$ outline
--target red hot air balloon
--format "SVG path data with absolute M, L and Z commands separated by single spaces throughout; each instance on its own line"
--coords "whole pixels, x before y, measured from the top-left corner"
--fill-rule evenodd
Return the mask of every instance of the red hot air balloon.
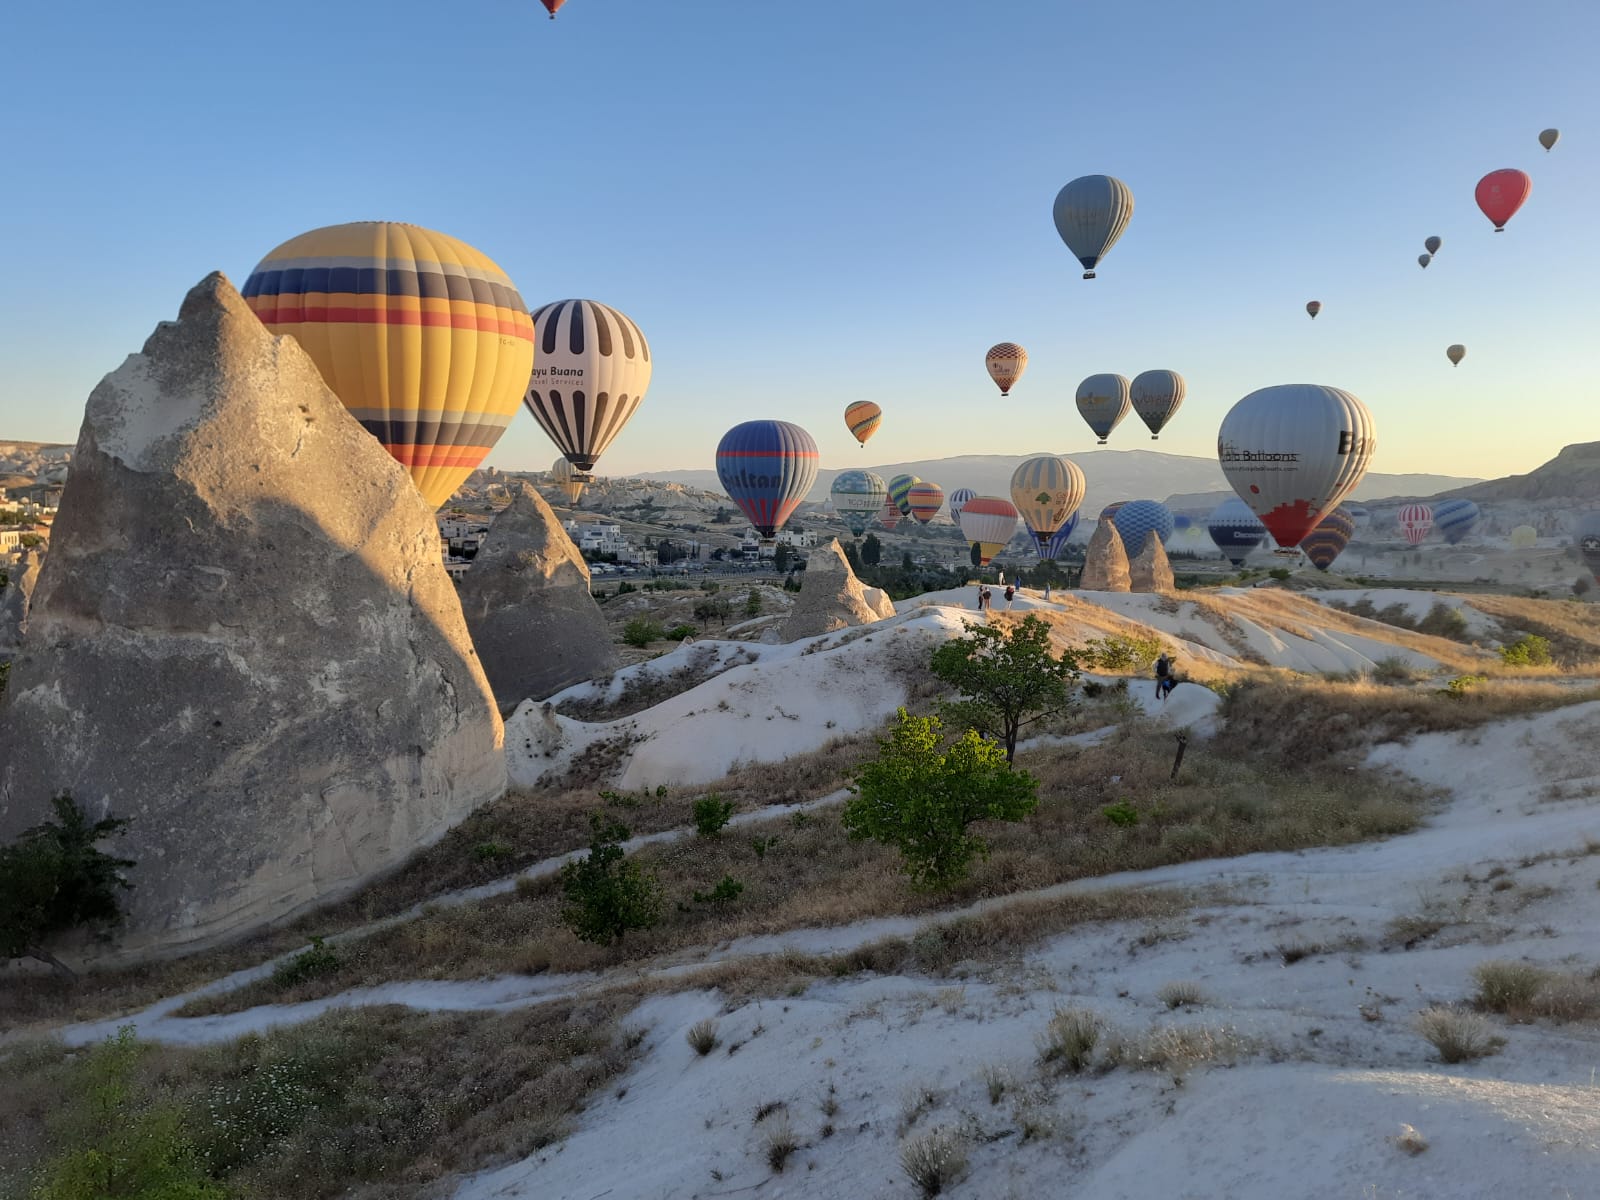
M 1475 191 L 1476 202 L 1483 213 L 1494 224 L 1496 233 L 1503 231 L 1505 225 L 1523 205 L 1531 191 L 1531 179 L 1525 172 L 1513 169 L 1501 169 L 1489 173 L 1480 180 Z
M 542 5 L 546 8 L 551 20 L 554 20 L 557 12 L 564 4 L 567 0 L 541 0 Z

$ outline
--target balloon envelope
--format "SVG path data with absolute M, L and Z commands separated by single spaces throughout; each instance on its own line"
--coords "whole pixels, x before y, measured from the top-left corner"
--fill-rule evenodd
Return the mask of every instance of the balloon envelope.
M 1415 546 L 1424 541 L 1434 525 L 1434 514 L 1430 506 L 1423 504 L 1409 504 L 1401 507 L 1396 514 L 1397 525 L 1402 535 L 1409 545 Z
M 1503 231 L 1505 225 L 1525 202 L 1531 190 L 1531 178 L 1520 170 L 1502 169 L 1488 173 L 1478 184 L 1475 191 L 1475 199 L 1481 211 L 1494 224 L 1496 232 Z
M 1235 567 L 1242 565 L 1249 553 L 1261 545 L 1266 536 L 1266 528 L 1252 510 L 1241 499 L 1231 498 L 1218 505 L 1207 518 L 1207 530 L 1215 545 Z
M 893 499 L 886 496 L 883 505 L 878 514 L 878 523 L 887 531 L 893 531 L 903 517 Z
M 949 497 L 949 507 L 952 518 L 958 520 L 962 509 L 967 502 L 976 497 L 977 493 L 969 488 L 961 488 L 952 493 Z
M 558 10 L 565 4 L 566 0 L 541 0 L 542 4 L 546 9 L 553 21 Z
M 1442 239 L 1436 235 L 1425 239 L 1425 248 L 1430 255 L 1436 254 L 1442 245 Z
M 962 533 L 969 543 L 978 545 L 980 549 L 980 565 L 985 565 L 1004 548 L 1015 532 L 1018 516 L 1017 510 L 1009 501 L 996 497 L 979 496 L 968 502 L 963 508 L 960 519 Z
M 1578 530 L 1578 549 L 1583 562 L 1594 577 L 1596 582 L 1600 584 L 1600 514 L 1590 513 L 1580 522 Z
M 985 363 L 988 373 L 1000 389 L 1002 397 L 1008 395 L 1010 389 L 1021 377 L 1027 365 L 1027 354 L 1024 348 L 1017 343 L 1005 342 L 991 347 L 986 354 Z
M 1538 537 L 1536 529 L 1530 525 L 1521 525 L 1513 528 L 1509 536 L 1509 544 L 1516 549 L 1527 549 L 1532 548 L 1536 545 Z
M 912 487 L 921 482 L 920 478 L 911 474 L 900 474 L 888 479 L 889 498 L 899 510 L 902 516 L 910 516 L 909 494 Z
M 1328 513 L 1300 543 L 1300 547 L 1314 566 L 1325 572 L 1348 545 L 1355 532 L 1355 524 L 1344 507 L 1340 506 Z
M 858 442 L 863 446 L 878 429 L 882 419 L 882 410 L 878 404 L 868 401 L 857 401 L 847 406 L 844 416 L 847 427 Z
M 524 403 L 553 442 L 581 472 L 588 472 L 639 407 L 650 382 L 652 369 L 649 347 L 637 325 L 620 311 L 595 301 L 574 299 L 548 303 L 532 313 L 538 340 L 538 355 L 528 382 Z
M 1179 409 L 1186 395 L 1186 384 L 1182 376 L 1171 370 L 1150 370 L 1141 373 L 1132 380 L 1130 387 L 1131 406 L 1149 429 L 1154 440 Z
M 1294 547 L 1331 510 L 1358 486 L 1376 450 L 1375 425 L 1365 405 L 1349 391 L 1319 385 L 1295 384 L 1261 388 L 1237 402 L 1223 420 L 1218 436 L 1218 462 L 1236 493 L 1256 513 L 1281 547 Z
M 738 424 L 722 437 L 715 458 L 720 483 L 764 540 L 770 540 L 804 498 L 815 481 L 818 467 L 818 450 L 812 437 L 799 426 L 779 420 L 758 420 Z
M 1558 141 L 1560 136 L 1559 130 L 1554 128 L 1547 128 L 1538 135 L 1538 139 L 1541 145 L 1548 153 Z
M 887 486 L 882 477 L 872 472 L 859 470 L 849 470 L 838 473 L 830 487 L 830 498 L 836 511 L 840 513 L 855 536 L 861 536 L 868 522 L 882 507 L 887 497 Z
M 1125 417 L 1131 409 L 1131 384 L 1127 378 L 1115 373 L 1102 373 L 1089 376 L 1081 382 L 1076 393 L 1076 404 L 1080 414 L 1098 438 L 1100 444 L 1104 444 L 1112 431 Z
M 909 513 L 920 525 L 927 525 L 937 514 L 944 501 L 943 490 L 937 484 L 921 481 L 911 487 L 908 495 Z
M 1175 525 L 1173 515 L 1166 505 L 1153 500 L 1144 499 L 1125 502 L 1114 514 L 1113 521 L 1130 558 L 1141 552 L 1150 533 L 1155 533 L 1164 546 L 1171 538 Z
M 358 222 L 316 229 L 285 242 L 267 254 L 246 280 L 241 295 L 273 334 L 292 334 L 345 407 L 407 471 L 430 504 L 441 506 L 483 460 L 514 417 L 534 361 L 534 323 L 512 282 L 490 258 L 456 238 L 414 226 L 388 222 Z
M 1466 352 L 1465 346 L 1461 344 L 1453 344 L 1447 348 L 1446 354 L 1452 365 L 1458 365 L 1464 359 Z
M 1364 506 L 1351 501 L 1341 505 L 1354 522 L 1358 531 L 1368 528 L 1371 523 L 1371 512 Z
M 1049 537 L 1076 512 L 1083 500 L 1086 486 L 1083 472 L 1071 461 L 1052 455 L 1042 455 L 1025 460 L 1014 471 L 1010 484 L 1011 499 L 1020 516 L 1033 532 L 1041 547 L 1047 544 Z
M 1080 512 L 1074 512 L 1071 517 L 1052 534 L 1046 535 L 1042 540 L 1038 531 L 1028 525 L 1028 531 L 1035 539 L 1038 556 L 1041 560 L 1052 561 L 1057 560 L 1066 547 L 1071 535 L 1078 525 Z
M 564 494 L 570 504 L 576 504 L 584 490 L 585 482 L 577 477 L 578 473 L 569 460 L 564 457 L 559 457 L 554 462 L 551 469 L 552 479 Z
M 1480 508 L 1470 499 L 1458 498 L 1441 502 L 1433 508 L 1434 525 L 1448 544 L 1455 545 L 1464 540 L 1475 528 L 1481 516 Z
M 1134 208 L 1133 194 L 1126 184 L 1110 176 L 1091 175 L 1072 180 L 1060 190 L 1053 204 L 1053 218 L 1058 234 L 1085 268 L 1084 279 L 1095 278 L 1095 268 L 1126 229 Z
M 1431 256 L 1425 253 L 1418 256 L 1418 264 L 1425 270 L 1431 261 Z
M 1313 300 L 1306 304 L 1305 308 L 1310 317 L 1314 320 L 1323 307 L 1320 301 Z

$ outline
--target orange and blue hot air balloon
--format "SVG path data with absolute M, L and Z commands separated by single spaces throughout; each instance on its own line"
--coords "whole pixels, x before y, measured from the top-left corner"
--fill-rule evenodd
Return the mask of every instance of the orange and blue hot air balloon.
M 534 362 L 534 322 L 511 280 L 491 259 L 462 241 L 415 226 L 386 222 L 360 222 L 315 229 L 277 246 L 256 267 L 241 290 L 245 301 L 273 334 L 292 334 L 346 408 L 405 467 L 429 504 L 442 505 L 489 453 L 519 408 Z
M 764 540 L 770 541 L 804 499 L 817 478 L 819 451 L 811 435 L 799 426 L 779 420 L 757 420 L 738 424 L 723 436 L 716 452 L 716 466 L 720 483 Z
M 858 401 L 850 404 L 845 409 L 844 418 L 848 429 L 863 448 L 870 437 L 878 431 L 882 421 L 882 411 L 880 406 L 870 401 Z

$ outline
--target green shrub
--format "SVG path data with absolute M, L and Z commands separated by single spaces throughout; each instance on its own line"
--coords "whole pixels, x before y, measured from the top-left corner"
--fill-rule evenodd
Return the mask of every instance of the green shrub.
M 589 856 L 566 864 L 559 875 L 565 902 L 561 915 L 563 922 L 582 940 L 606 946 L 620 940 L 631 930 L 652 928 L 659 922 L 661 910 L 660 886 L 655 876 L 626 860 L 620 843 L 630 837 L 628 828 L 597 813 L 591 816 L 591 843 Z
M 752 618 L 758 616 L 762 611 L 762 599 L 760 594 L 755 588 L 751 588 L 747 595 L 744 610 L 746 618 Z
M 693 899 L 696 903 L 724 906 L 731 904 L 741 895 L 744 889 L 743 883 L 726 874 L 709 892 L 701 892 L 697 890 L 692 893 Z
M 496 861 L 513 856 L 514 849 L 508 844 L 494 839 L 478 843 L 473 848 L 473 855 L 478 861 L 489 862 Z
M 623 641 L 628 645 L 641 648 L 646 647 L 652 642 L 664 638 L 665 631 L 659 623 L 648 618 L 639 617 L 629 621 L 624 628 Z
M 1488 681 L 1486 676 L 1474 674 L 1466 674 L 1449 679 L 1440 691 L 1446 696 L 1458 699 L 1465 697 L 1471 690 Z
M 334 973 L 341 965 L 341 960 L 336 950 L 326 945 L 325 939 L 319 936 L 312 936 L 309 948 L 279 964 L 273 971 L 273 982 L 281 987 L 287 988 L 311 979 Z
M 1282 581 L 1289 579 L 1291 575 L 1291 571 L 1288 568 L 1279 567 L 1268 570 L 1269 577 L 1275 580 Z
M 1418 632 L 1459 641 L 1466 641 L 1468 634 L 1468 624 L 1466 618 L 1459 608 L 1437 601 L 1414 627 Z
M 1481 963 L 1472 971 L 1479 987 L 1473 1002 L 1481 1009 L 1504 1014 L 1519 1016 L 1532 1011 L 1536 996 L 1554 976 L 1552 972 L 1531 964 L 1498 960 Z
M 695 626 L 688 624 L 679 624 L 667 630 L 664 636 L 667 640 L 680 642 L 687 638 L 693 637 L 698 631 Z
M 1375 663 L 1372 673 L 1373 682 L 1388 685 L 1401 685 L 1413 682 L 1418 676 L 1416 670 L 1404 659 L 1397 656 L 1388 656 Z
M 619 596 L 638 591 L 633 584 L 625 580 L 620 581 L 615 595 Z
M 1126 828 L 1137 826 L 1140 820 L 1139 812 L 1125 799 L 1102 809 L 1102 813 L 1110 823 L 1119 827 Z
M 1501 647 L 1499 652 L 1504 663 L 1509 666 L 1518 667 L 1531 667 L 1548 665 L 1552 660 L 1549 640 L 1544 637 L 1532 634 L 1524 634 L 1513 643 Z
M 1086 643 L 1082 658 L 1083 663 L 1091 669 L 1109 672 L 1142 672 L 1148 670 L 1162 651 L 1163 643 L 1159 637 L 1133 637 L 1121 635 L 1110 635 L 1104 638 L 1091 639 Z
M 734 807 L 733 802 L 723 800 L 717 793 L 711 793 L 696 800 L 692 807 L 692 813 L 697 832 L 701 837 L 716 837 L 730 820 Z

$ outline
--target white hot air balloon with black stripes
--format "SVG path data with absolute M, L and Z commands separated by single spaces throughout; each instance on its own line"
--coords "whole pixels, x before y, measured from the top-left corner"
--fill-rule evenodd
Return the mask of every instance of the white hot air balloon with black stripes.
M 588 473 L 637 409 L 651 381 L 652 364 L 647 341 L 637 325 L 622 312 L 593 300 L 573 299 L 547 303 L 532 313 L 535 330 L 535 360 L 524 403 L 569 462 L 581 473 Z

